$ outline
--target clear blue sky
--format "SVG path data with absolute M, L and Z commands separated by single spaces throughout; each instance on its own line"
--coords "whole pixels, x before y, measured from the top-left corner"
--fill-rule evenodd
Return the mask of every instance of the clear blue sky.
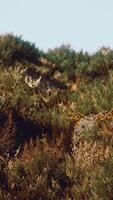
M 94 52 L 103 45 L 113 47 L 113 0 L 0 0 L 0 33 L 4 33 L 11 32 L 18 35 L 22 35 L 24 39 L 28 40 L 32 42 L 35 42 L 37 46 L 41 49 L 46 50 L 49 48 L 53 48 L 62 44 L 71 44 L 74 49 L 78 50 L 82 49 L 85 51 Z

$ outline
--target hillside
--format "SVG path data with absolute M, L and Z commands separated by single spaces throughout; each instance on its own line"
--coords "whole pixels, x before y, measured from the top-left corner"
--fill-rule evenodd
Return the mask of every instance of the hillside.
M 46 53 L 40 50 L 33 44 L 27 41 L 24 41 L 21 37 L 10 34 L 0 35 L 0 199 L 3 200 L 59 200 L 109 200 L 113 199 L 113 106 L 113 50 L 109 48 L 103 47 L 95 53 L 91 55 L 87 52 L 77 52 L 70 47 L 63 45 L 47 52 Z

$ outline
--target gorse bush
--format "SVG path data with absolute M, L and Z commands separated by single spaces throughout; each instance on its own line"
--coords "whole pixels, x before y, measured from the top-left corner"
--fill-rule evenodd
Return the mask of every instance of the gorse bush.
M 95 113 L 95 114 L 103 111 L 112 109 L 113 105 L 113 97 L 112 93 L 113 87 L 113 73 L 111 72 L 109 72 L 109 74 L 106 80 L 100 79 L 96 79 L 92 82 L 89 83 L 91 84 L 86 84 L 86 86 L 83 82 L 79 87 L 79 88 L 76 93 L 69 94 L 69 100 L 72 101 L 76 102 L 76 112 L 85 114 L 86 115 L 92 114 Z
M 102 48 L 95 53 L 91 55 L 86 52 L 84 53 L 83 51 L 77 52 L 76 52 L 68 45 L 62 45 L 61 47 L 53 49 L 54 50 L 49 50 L 46 55 L 47 59 L 48 59 L 56 64 L 58 70 L 63 74 L 69 78 L 66 80 L 74 80 L 75 82 L 76 76 L 89 77 L 93 78 L 101 76 L 108 74 L 108 71 L 113 68 L 113 52 L 111 49 L 103 48 Z
M 90 63 L 90 56 L 88 52 L 87 52 L 79 51 L 81 52 L 76 52 L 75 58 L 76 58 L 75 62 L 76 60 L 76 65 L 77 65 L 83 62 Z
M 79 75 L 83 75 L 83 77 L 88 69 L 89 64 L 90 66 L 90 55 L 86 52 L 84 53 L 83 51 L 79 51 L 81 52 L 76 53 L 75 57 L 76 69 L 76 74 Z
M 46 55 L 46 57 L 50 60 L 54 62 L 58 65 L 60 65 L 60 64 L 64 66 L 63 64 L 65 64 L 66 62 L 67 65 L 72 64 L 73 60 L 74 62 L 75 55 L 75 51 L 68 45 L 62 45 L 61 47 L 53 49 L 54 50 L 49 50 Z
M 62 45 L 61 47 L 53 49 L 54 50 L 49 50 L 46 55 L 46 56 L 48 59 L 56 64 L 57 68 L 61 73 L 65 74 L 65 76 L 67 76 L 69 80 L 72 79 L 76 78 L 75 77 L 75 51 L 68 45 Z
M 36 45 L 27 41 L 24 41 L 21 36 L 15 36 L 12 34 L 7 34 L 5 35 L 1 35 L 0 38 L 0 58 L 1 62 L 9 65 L 15 62 L 15 61 L 19 61 L 26 60 L 29 62 L 34 63 L 38 63 L 38 59 L 41 55 L 42 53 L 39 49 L 34 46 Z
M 97 52 L 92 55 L 90 55 L 87 53 L 80 52 L 76 54 L 76 61 L 77 69 L 76 71 L 78 75 L 84 76 L 88 76 L 93 78 L 101 76 L 106 75 L 110 72 L 108 71 L 113 68 L 113 51 L 111 50 L 107 51 L 106 47 L 104 52 L 102 48 L 101 49 L 97 51 Z

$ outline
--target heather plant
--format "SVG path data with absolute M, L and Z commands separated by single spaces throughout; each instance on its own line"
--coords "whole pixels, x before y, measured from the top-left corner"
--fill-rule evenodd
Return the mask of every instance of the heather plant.
M 34 149 L 31 142 L 29 147 L 26 143 L 26 145 L 21 159 L 17 159 L 17 158 L 13 161 L 9 163 L 9 167 L 8 171 L 9 177 L 9 183 L 11 187 L 10 190 L 11 196 L 15 197 L 15 195 L 17 199 L 21 198 L 22 199 L 51 199 L 49 200 L 57 199 L 61 199 L 59 198 L 65 199 L 66 195 L 67 195 L 68 191 L 66 193 L 66 188 L 70 187 L 71 183 L 71 177 L 68 177 L 67 172 L 66 174 L 65 155 L 60 147 L 60 150 L 59 147 L 60 143 L 58 141 L 57 145 L 52 145 L 54 144 L 49 145 L 45 139 L 42 140 L 37 142 L 37 145 Z
M 110 157 L 112 152 L 109 147 L 105 147 L 100 144 L 96 142 L 80 142 L 75 154 L 71 155 L 65 153 L 63 148 L 61 140 L 57 140 L 57 143 L 48 143 L 48 139 L 44 138 L 42 140 L 38 140 L 35 148 L 32 140 L 28 143 L 26 143 L 21 157 L 16 157 L 9 161 L 6 168 L 7 177 L 8 185 L 8 191 L 4 189 L 4 196 L 9 198 L 9 200 L 13 198 L 20 199 L 45 199 L 78 199 L 95 199 L 95 197 L 101 198 L 108 195 L 108 200 L 112 192 L 112 176 L 107 176 L 112 168 L 112 163 Z M 109 168 L 107 168 L 108 161 L 110 162 Z M 111 183 L 109 186 L 109 179 Z M 1 195 L 3 199 L 3 194 L 1 194 Z M 103 192 L 106 191 L 106 194 Z

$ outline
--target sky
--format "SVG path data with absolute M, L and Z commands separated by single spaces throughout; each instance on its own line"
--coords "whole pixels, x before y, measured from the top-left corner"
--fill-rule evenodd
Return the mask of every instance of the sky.
M 11 33 L 18 35 L 22 35 L 23 40 L 27 40 L 36 44 L 36 46 L 45 51 L 58 47 L 63 44 L 69 44 L 77 51 L 81 50 L 90 52 L 94 52 L 103 46 L 109 47 L 113 48 L 113 0 L 0 0 L 0 34 Z

